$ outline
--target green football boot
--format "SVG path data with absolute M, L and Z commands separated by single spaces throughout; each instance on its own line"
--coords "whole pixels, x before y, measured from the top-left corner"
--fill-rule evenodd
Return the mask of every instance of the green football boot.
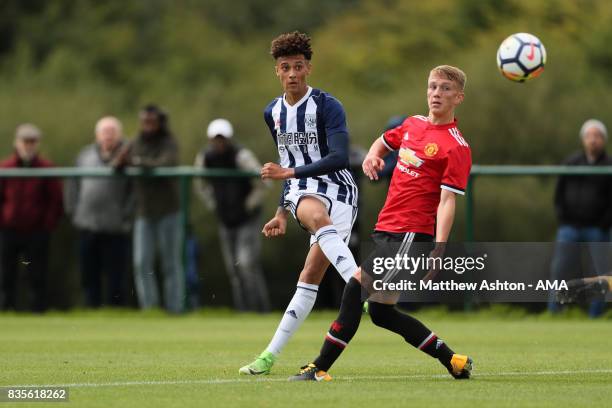
M 240 368 L 239 370 L 239 374 L 246 375 L 267 375 L 269 374 L 274 363 L 276 358 L 273 354 L 267 351 L 264 351 L 251 363 Z

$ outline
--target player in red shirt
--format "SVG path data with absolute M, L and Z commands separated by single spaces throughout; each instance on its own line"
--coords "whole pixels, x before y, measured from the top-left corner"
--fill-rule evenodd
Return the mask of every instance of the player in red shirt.
M 454 110 L 464 100 L 465 73 L 456 67 L 444 65 L 431 70 L 428 80 L 427 97 L 429 116 L 410 116 L 399 126 L 386 132 L 373 143 L 363 163 L 363 171 L 372 180 L 378 180 L 378 172 L 384 168 L 383 157 L 390 151 L 399 150 L 399 155 L 385 202 L 372 235 L 376 248 L 346 285 L 339 314 L 327 333 L 319 356 L 289 380 L 296 381 L 304 380 L 327 381 L 332 380 L 327 372 L 357 331 L 362 313 L 361 287 L 369 292 L 369 313 L 374 324 L 399 334 L 410 344 L 439 360 L 455 379 L 468 379 L 471 373 L 472 361 L 468 356 L 456 354 L 438 337 L 418 320 L 396 309 L 399 292 L 377 292 L 372 289 L 373 263 L 376 258 L 409 255 L 414 242 L 430 243 L 433 248 L 428 256 L 433 258 L 442 256 L 454 219 L 456 194 L 464 194 L 471 166 L 471 152 L 469 146 L 457 128 Z M 382 280 L 390 280 L 398 273 L 397 269 L 389 269 Z M 431 269 L 423 279 L 433 279 L 437 271 Z

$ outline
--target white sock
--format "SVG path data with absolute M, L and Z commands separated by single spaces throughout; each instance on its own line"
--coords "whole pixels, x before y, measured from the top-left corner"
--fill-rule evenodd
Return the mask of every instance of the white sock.
M 318 285 L 298 282 L 296 292 L 291 300 L 271 341 L 266 350 L 277 357 L 295 332 L 296 332 L 313 308 L 317 295 Z
M 327 258 L 336 269 L 345 282 L 348 282 L 355 273 L 358 267 L 350 250 L 345 242 L 339 236 L 336 229 L 332 224 L 319 229 L 315 234 L 317 242 Z

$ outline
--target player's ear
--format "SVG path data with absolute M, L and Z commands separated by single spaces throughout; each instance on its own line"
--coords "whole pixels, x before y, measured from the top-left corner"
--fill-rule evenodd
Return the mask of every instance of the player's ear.
M 306 64 L 305 64 L 307 76 L 308 75 L 312 72 L 312 65 L 310 61 L 308 60 L 306 60 Z
M 458 93 L 456 98 L 457 104 L 458 105 L 462 103 L 464 99 L 464 91 L 460 90 Z

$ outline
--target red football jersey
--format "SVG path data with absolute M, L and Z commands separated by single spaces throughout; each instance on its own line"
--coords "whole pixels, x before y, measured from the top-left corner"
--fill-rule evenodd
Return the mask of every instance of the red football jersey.
M 399 150 L 399 157 L 393 173 L 385 204 L 379 214 L 375 230 L 398 233 L 405 232 L 413 232 L 434 235 L 434 226 L 442 188 L 463 195 L 466 188 L 471 167 L 471 149 L 457 128 L 456 121 L 443 125 L 435 125 L 430 123 L 427 117 L 416 115 L 408 118 L 399 126 L 384 133 L 381 138 L 386 147 L 391 150 Z

